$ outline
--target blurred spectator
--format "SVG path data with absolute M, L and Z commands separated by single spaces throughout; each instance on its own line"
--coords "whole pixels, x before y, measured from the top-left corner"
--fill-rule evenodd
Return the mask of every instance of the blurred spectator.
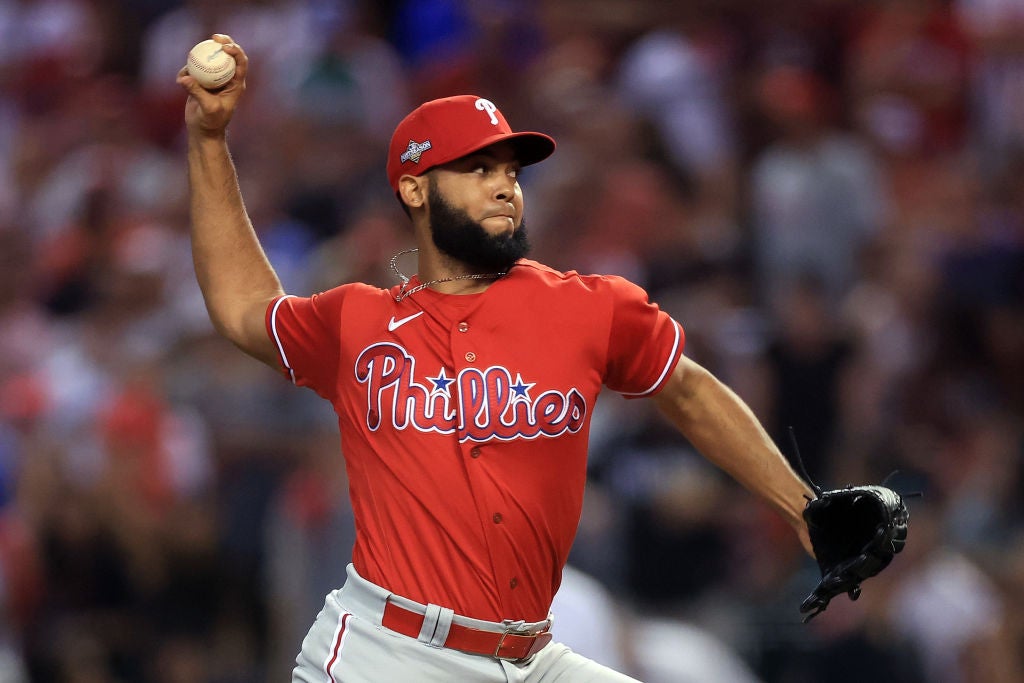
M 991 580 L 967 557 L 942 540 L 943 528 L 927 513 L 918 517 L 917 542 L 907 565 L 900 572 L 900 582 L 894 586 L 888 617 L 918 648 L 922 655 L 926 680 L 938 683 L 964 683 L 970 681 L 991 681 L 995 683 L 1019 679 L 1023 672 L 1014 654 L 999 646 L 1002 625 L 1008 617 L 1006 600 Z M 988 661 L 975 659 L 983 651 Z
M 718 3 L 695 2 L 691 3 L 663 3 L 651 12 L 651 28 L 628 47 L 619 60 L 616 88 L 619 95 L 655 132 L 647 154 L 663 156 L 675 167 L 679 179 L 691 186 L 688 192 L 693 198 L 697 236 L 692 246 L 707 259 L 721 259 L 737 249 L 739 240 L 737 170 L 739 151 L 736 104 L 733 100 L 738 36 L 729 29 Z
M 751 671 L 749 666 L 733 653 L 728 646 L 706 632 L 678 620 L 648 618 L 639 620 L 634 626 L 635 631 L 633 635 L 635 655 L 638 662 L 636 676 L 648 683 L 698 683 L 706 681 L 728 681 L 738 683 L 758 683 L 762 680 Z
M 270 611 L 271 644 L 272 652 L 267 664 L 271 680 L 286 680 L 295 664 L 296 644 L 301 642 L 309 628 L 309 620 L 323 605 L 325 596 L 343 580 L 336 572 L 351 561 L 351 551 L 355 538 L 354 522 L 347 495 L 348 482 L 343 463 L 337 456 L 337 435 L 331 433 L 327 424 L 312 433 L 296 467 L 285 480 L 271 505 L 266 526 L 267 543 L 266 586 Z
M 374 136 L 382 146 L 386 145 L 395 126 L 412 106 L 407 80 L 399 54 L 395 47 L 374 33 L 367 4 L 347 3 L 352 5 L 344 11 L 337 11 L 333 23 L 320 21 L 318 33 L 325 37 L 323 47 L 309 59 L 304 71 L 298 70 L 289 75 L 297 94 L 294 106 L 309 119 L 351 126 Z
M 862 29 L 851 45 L 849 85 L 855 111 L 862 130 L 881 148 L 895 155 L 932 155 L 957 150 L 967 139 L 967 110 L 969 45 L 964 32 L 944 0 L 892 0 L 872 4 Z
M 823 285 L 812 277 L 790 283 L 773 303 L 773 317 L 778 326 L 764 354 L 764 368 L 767 391 L 774 399 L 762 419 L 774 439 L 788 452 L 792 450 L 790 428 L 799 445 L 803 462 L 811 477 L 818 481 L 832 481 L 832 460 L 839 436 L 839 416 L 842 393 L 848 375 L 854 348 L 839 320 L 834 318 Z
M 580 654 L 617 671 L 628 672 L 635 668 L 630 636 L 633 631 L 632 617 L 603 584 L 571 565 L 567 565 L 563 572 L 561 585 L 555 597 L 551 611 L 558 616 L 551 629 L 555 639 Z
M 856 137 L 841 132 L 830 120 L 831 95 L 825 83 L 809 70 L 781 65 L 766 71 L 756 83 L 760 106 L 777 131 L 779 137 L 754 160 L 750 173 L 751 215 L 762 296 L 771 297 L 782 292 L 795 277 L 809 276 L 821 281 L 829 302 L 833 304 L 849 290 L 857 278 L 858 255 L 872 234 L 879 229 L 885 209 L 885 192 L 880 182 L 881 174 L 869 147 Z
M 970 134 L 979 143 L 984 165 L 989 169 L 998 169 L 1024 146 L 1024 6 L 1017 0 L 954 0 L 953 7 L 962 23 L 963 29 L 972 42 L 972 73 L 971 85 Z
M 563 581 L 552 606 L 552 611 L 557 617 L 552 630 L 554 637 L 574 651 L 649 683 L 697 683 L 705 681 L 728 681 L 732 683 L 756 683 L 760 681 L 741 658 L 713 635 L 696 626 L 672 619 L 644 617 L 630 612 L 602 585 L 570 564 L 563 573 Z
M 652 17 L 653 28 L 630 46 L 621 58 L 618 86 L 626 102 L 635 106 L 640 115 L 649 119 L 658 131 L 661 145 L 668 151 L 671 161 L 687 175 L 696 176 L 709 182 L 729 174 L 736 159 L 736 134 L 728 97 L 733 56 L 728 53 L 730 35 L 713 23 L 713 7 L 695 3 L 687 6 L 666 7 Z

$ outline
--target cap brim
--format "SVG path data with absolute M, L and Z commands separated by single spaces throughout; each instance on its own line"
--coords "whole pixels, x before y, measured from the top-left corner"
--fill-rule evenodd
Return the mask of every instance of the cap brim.
M 508 134 L 501 133 L 477 141 L 466 149 L 453 152 L 450 158 L 438 162 L 430 168 L 443 165 L 475 153 L 492 145 L 506 142 L 512 144 L 515 151 L 517 161 L 523 166 L 534 164 L 545 159 L 555 151 L 556 145 L 554 139 L 543 133 L 525 131 Z M 420 173 L 430 169 L 425 168 Z
M 555 151 L 556 145 L 554 139 L 545 134 L 533 132 L 521 132 L 501 137 L 501 140 L 507 140 L 512 143 L 516 151 L 516 157 L 520 164 L 524 166 L 533 164 L 542 161 L 548 157 Z

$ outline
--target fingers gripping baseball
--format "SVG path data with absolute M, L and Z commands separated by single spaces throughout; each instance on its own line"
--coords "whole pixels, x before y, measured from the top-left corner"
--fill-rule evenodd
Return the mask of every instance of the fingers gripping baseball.
M 188 92 L 185 113 L 186 124 L 190 130 L 206 134 L 221 134 L 225 130 L 235 111 L 238 101 L 245 89 L 245 79 L 248 67 L 248 58 L 244 50 L 226 34 L 214 34 L 211 39 L 222 45 L 223 52 L 234 58 L 234 73 L 229 80 L 220 87 L 212 90 L 203 87 L 198 80 L 189 73 L 189 67 L 185 66 L 178 73 L 176 81 Z

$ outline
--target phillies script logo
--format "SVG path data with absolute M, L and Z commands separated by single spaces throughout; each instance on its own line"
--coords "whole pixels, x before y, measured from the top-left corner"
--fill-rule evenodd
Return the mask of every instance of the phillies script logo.
M 460 442 L 469 441 L 484 442 L 492 439 L 509 440 L 518 438 L 531 439 L 541 436 L 554 437 L 566 432 L 575 433 L 582 429 L 587 408 L 585 399 L 575 387 L 565 393 L 551 389 L 531 398 L 534 383 L 525 383 L 518 373 L 513 377 L 508 369 L 498 366 L 485 369 L 467 368 L 450 378 L 442 367 L 435 377 L 426 377 L 426 385 L 415 380 L 415 360 L 403 347 L 384 341 L 368 347 L 356 358 L 355 378 L 367 387 L 366 425 L 375 432 L 389 415 L 396 430 L 412 428 L 425 432 L 458 433 Z

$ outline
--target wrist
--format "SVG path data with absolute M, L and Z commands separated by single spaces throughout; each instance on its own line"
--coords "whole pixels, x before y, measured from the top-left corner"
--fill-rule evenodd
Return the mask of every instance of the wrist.
M 227 147 L 227 140 L 226 131 L 222 129 L 218 131 L 211 130 L 189 129 L 187 139 L 188 148 L 191 152 L 201 154 L 199 155 L 213 154 L 218 155 L 224 153 Z
M 812 492 L 802 486 L 802 483 L 798 483 L 798 485 L 782 499 L 778 503 L 777 508 L 782 517 L 796 530 L 804 529 L 806 525 L 803 515 L 807 502 L 814 497 Z
M 199 142 L 210 140 L 209 141 L 219 142 L 225 140 L 227 135 L 226 127 L 220 128 L 210 129 L 199 126 L 189 126 L 187 130 L 189 139 Z

